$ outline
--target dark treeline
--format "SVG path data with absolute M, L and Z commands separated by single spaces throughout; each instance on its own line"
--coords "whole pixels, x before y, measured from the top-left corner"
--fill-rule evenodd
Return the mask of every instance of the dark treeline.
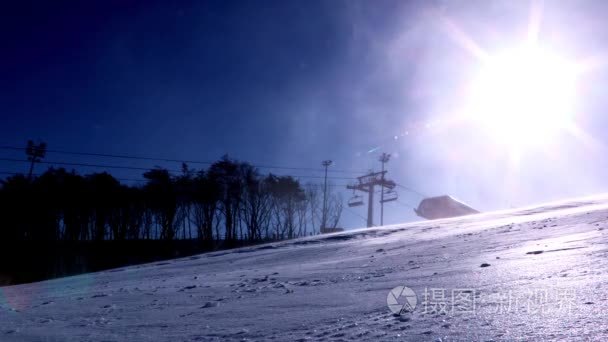
M 106 172 L 81 175 L 73 171 L 51 168 L 37 177 L 19 174 L 0 180 L 0 285 L 15 284 L 195 254 L 216 249 L 238 247 L 262 242 L 294 238 L 319 233 L 322 215 L 323 191 L 318 184 L 302 184 L 293 177 L 262 174 L 249 163 L 241 162 L 224 157 L 204 170 L 194 170 L 183 164 L 181 174 L 174 176 L 167 169 L 156 168 L 143 173 L 145 181 L 136 187 L 123 184 Z M 328 216 L 326 227 L 336 227 L 342 211 L 340 196 L 329 193 L 328 198 Z
M 123 184 L 106 172 L 81 175 L 73 171 L 51 168 L 36 178 L 18 174 L 7 178 L 0 183 L 0 236 L 3 243 L 31 241 L 103 241 L 196 239 L 206 246 L 214 246 L 219 241 L 226 245 L 242 245 L 242 241 L 253 242 L 294 238 L 319 233 L 322 214 L 322 188 L 315 184 L 302 184 L 293 177 L 262 174 L 251 164 L 224 157 L 204 170 L 194 170 L 183 164 L 181 175 L 173 176 L 165 169 L 157 168 L 144 173 L 145 183 L 136 187 Z M 342 211 L 342 203 L 339 195 L 329 194 L 327 227 L 336 227 Z

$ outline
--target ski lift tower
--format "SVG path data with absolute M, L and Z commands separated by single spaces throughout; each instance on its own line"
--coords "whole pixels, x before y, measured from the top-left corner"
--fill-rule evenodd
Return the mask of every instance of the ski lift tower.
M 381 197 L 380 204 L 381 208 L 380 223 L 381 227 L 383 225 L 384 207 L 385 200 L 385 196 L 384 185 L 381 185 Z M 385 170 L 385 165 L 389 160 L 391 155 L 386 153 L 382 153 L 382 154 L 379 159 L 379 160 L 382 164 L 382 172 L 386 171 Z M 382 179 L 384 179 L 384 172 L 382 175 Z
M 31 140 L 28 140 L 26 149 L 26 153 L 28 157 L 28 161 L 30 161 L 30 166 L 29 170 L 28 179 L 31 180 L 33 174 L 34 164 L 41 161 L 45 156 L 47 144 L 43 142 L 36 144 Z
M 360 191 L 368 193 L 368 203 L 367 226 L 368 228 L 373 226 L 373 210 L 374 190 L 376 186 L 382 187 L 382 189 L 386 188 L 390 190 L 394 189 L 396 185 L 394 181 L 385 178 L 386 171 L 382 171 L 380 172 L 372 172 L 366 175 L 357 178 L 357 182 L 355 184 L 347 185 L 347 189 L 355 191 Z M 349 206 L 355 206 L 363 204 L 361 203 L 360 196 L 353 196 L 358 199 L 351 205 L 349 200 Z

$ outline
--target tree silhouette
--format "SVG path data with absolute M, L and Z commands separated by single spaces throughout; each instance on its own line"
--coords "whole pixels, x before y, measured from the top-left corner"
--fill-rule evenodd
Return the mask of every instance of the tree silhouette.
M 213 242 L 213 234 L 214 226 L 216 223 L 216 213 L 220 196 L 221 189 L 218 183 L 214 182 L 204 171 L 200 171 L 193 180 L 193 221 L 197 232 L 198 238 L 202 240 L 206 246 L 211 246 Z
M 0 250 L 24 250 L 20 257 L 31 260 L 30 267 L 44 264 L 41 260 L 49 260 L 47 266 L 36 266 L 54 268 L 57 255 L 88 253 L 104 260 L 113 260 L 126 253 L 144 253 L 147 249 L 153 255 L 176 255 L 177 250 L 161 246 L 178 246 L 178 242 L 196 242 L 197 246 L 205 250 L 235 246 L 262 241 L 294 238 L 314 233 L 320 219 L 319 189 L 311 183 L 304 188 L 297 179 L 289 176 L 263 175 L 251 164 L 224 157 L 205 170 L 193 170 L 184 164 L 179 175 L 173 177 L 167 169 L 155 168 L 144 173 L 145 184 L 138 186 L 126 186 L 106 172 L 83 175 L 61 168 L 50 168 L 37 177 L 32 179 L 19 173 L 0 181 L 0 240 Z M 328 225 L 337 226 L 341 213 L 341 198 L 331 194 L 328 207 Z M 110 252 L 100 246 L 122 246 L 122 252 Z M 150 250 L 139 242 L 160 248 Z M 15 269 L 19 269 L 20 263 L 8 263 Z M 11 258 L 0 258 L 0 273 L 3 266 L 2 261 Z M 89 246 L 97 246 L 90 252 Z
M 242 170 L 244 166 L 240 163 L 230 159 L 225 155 L 221 160 L 211 165 L 208 172 L 208 176 L 211 181 L 217 184 L 219 191 L 219 208 L 224 225 L 224 237 L 228 244 L 232 244 L 236 239 L 237 227 L 239 219 L 240 209 L 244 187 L 242 176 Z
M 175 238 L 176 229 L 179 225 L 177 213 L 177 195 L 174 182 L 169 173 L 166 169 L 154 169 L 144 173 L 144 177 L 149 181 L 144 187 L 144 190 L 149 207 L 154 214 L 154 221 L 160 232 L 158 237 L 161 239 L 172 240 Z
M 272 197 L 274 210 L 275 239 L 294 238 L 296 229 L 296 214 L 299 206 L 305 201 L 306 197 L 303 189 L 297 180 L 289 176 L 277 176 L 270 174 L 266 179 L 268 186 L 269 192 Z
M 245 224 L 248 229 L 247 234 L 250 241 L 257 241 L 262 240 L 262 232 L 264 227 L 269 225 L 272 204 L 270 194 L 268 190 L 268 183 L 261 178 L 257 170 L 248 165 L 243 167 L 244 188 L 243 199 L 243 219 Z

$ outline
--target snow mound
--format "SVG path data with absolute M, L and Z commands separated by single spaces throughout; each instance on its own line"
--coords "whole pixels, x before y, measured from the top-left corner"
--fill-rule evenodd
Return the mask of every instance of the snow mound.
M 364 341 L 424 340 L 605 339 L 608 331 L 602 318 L 608 307 L 608 246 L 608 196 L 597 196 L 534 207 L 441 220 L 356 230 L 264 245 L 211 253 L 159 263 L 148 264 L 24 285 L 0 288 L 0 341 L 228 341 L 232 340 L 319 341 L 359 340 Z M 413 311 L 394 314 L 387 305 L 387 295 L 397 286 L 404 286 L 416 293 L 417 303 Z

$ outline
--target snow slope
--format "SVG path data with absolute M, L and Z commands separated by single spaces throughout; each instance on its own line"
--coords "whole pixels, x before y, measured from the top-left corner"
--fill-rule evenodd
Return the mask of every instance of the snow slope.
M 192 257 L 0 289 L 0 341 L 165 341 L 296 340 L 307 341 L 460 340 L 607 339 L 608 325 L 603 318 L 608 306 L 608 195 L 588 198 L 530 208 L 483 214 L 455 219 L 415 223 L 360 230 L 200 255 Z M 387 307 L 387 293 L 400 284 L 412 288 L 418 296 L 418 305 L 413 312 L 394 315 Z M 462 311 L 453 304 L 452 290 L 467 290 L 474 307 Z

